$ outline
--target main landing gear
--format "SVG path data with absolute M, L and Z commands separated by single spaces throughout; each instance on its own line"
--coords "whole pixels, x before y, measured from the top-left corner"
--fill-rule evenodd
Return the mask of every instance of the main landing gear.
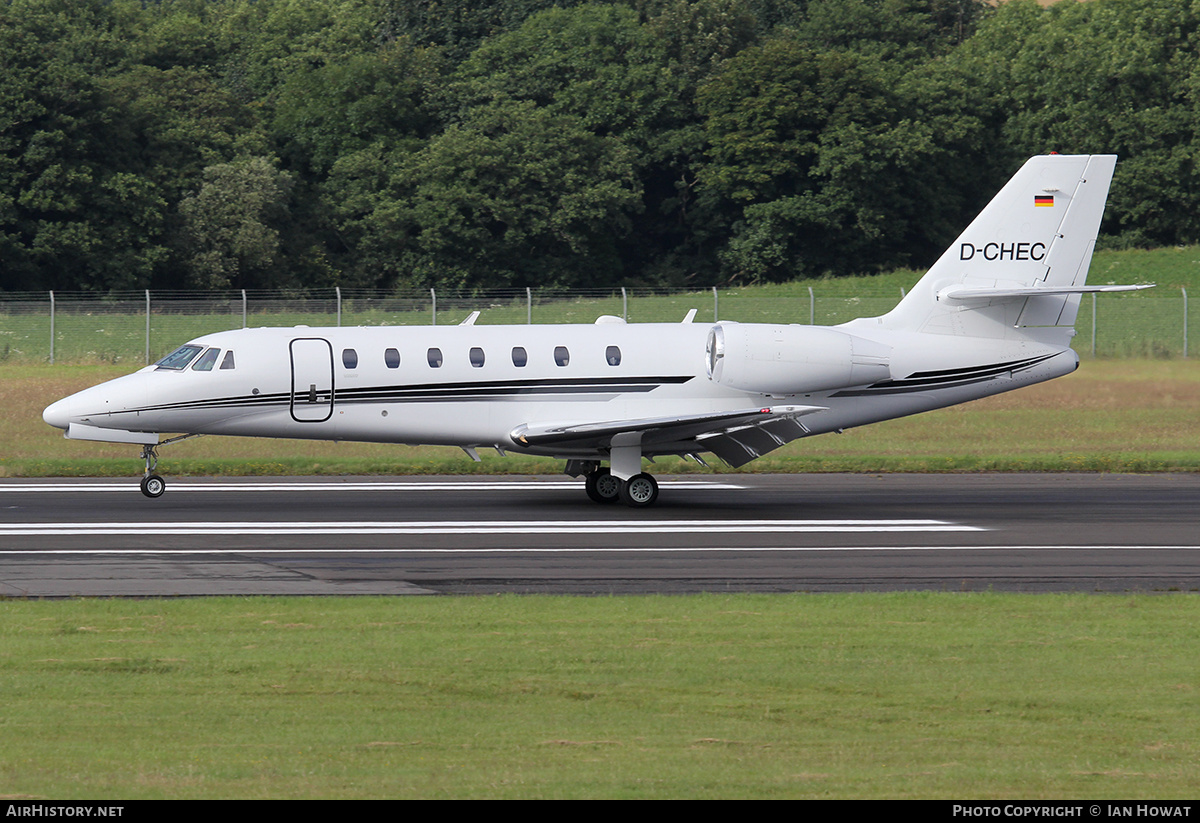
M 657 500 L 659 488 L 657 482 L 653 476 L 647 473 L 638 473 L 624 481 L 612 473 L 610 468 L 600 466 L 594 461 L 581 461 L 587 464 L 582 467 L 575 461 L 569 461 L 567 473 L 573 476 L 585 475 L 585 490 L 589 498 L 596 503 L 605 504 L 619 501 L 628 506 L 638 508 L 651 505 Z
M 598 503 L 612 503 L 618 500 L 630 507 L 645 507 L 654 503 L 658 496 L 658 484 L 654 477 L 647 473 L 640 473 L 626 480 L 622 480 L 612 474 L 608 467 L 599 467 L 588 473 L 585 478 L 585 489 L 589 498 Z

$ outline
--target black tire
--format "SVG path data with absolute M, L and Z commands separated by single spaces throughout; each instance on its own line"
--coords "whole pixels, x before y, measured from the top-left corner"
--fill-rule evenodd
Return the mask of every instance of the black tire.
M 604 504 L 613 503 L 618 499 L 622 483 L 619 479 L 612 475 L 609 468 L 599 468 L 585 476 L 585 489 L 588 496 L 593 502 Z
M 625 505 L 637 508 L 650 506 L 657 500 L 659 488 L 655 479 L 650 474 L 642 473 L 630 478 L 620 485 L 620 499 Z
M 153 498 L 158 498 L 164 493 L 166 488 L 164 479 L 157 475 L 152 474 L 143 477 L 140 484 L 141 491 L 146 497 Z

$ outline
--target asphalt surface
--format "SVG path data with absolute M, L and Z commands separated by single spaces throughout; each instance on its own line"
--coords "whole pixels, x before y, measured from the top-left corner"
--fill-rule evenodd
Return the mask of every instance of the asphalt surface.
M 563 478 L 321 478 L 171 479 L 165 496 L 153 501 L 140 495 L 136 480 L 7 480 L 0 483 L 0 597 L 399 594 L 527 592 L 588 594 L 633 593 L 942 590 L 1145 592 L 1200 591 L 1200 475 L 975 474 L 971 475 L 721 475 L 664 477 L 658 504 L 640 510 L 589 503 L 579 482 Z

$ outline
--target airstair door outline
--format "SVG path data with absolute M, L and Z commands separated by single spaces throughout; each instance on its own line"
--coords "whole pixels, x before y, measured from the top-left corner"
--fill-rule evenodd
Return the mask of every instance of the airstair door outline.
M 298 338 L 292 340 L 290 346 L 292 383 L 291 402 L 291 417 L 298 422 L 325 422 L 332 417 L 334 398 L 334 370 L 332 345 L 324 338 Z

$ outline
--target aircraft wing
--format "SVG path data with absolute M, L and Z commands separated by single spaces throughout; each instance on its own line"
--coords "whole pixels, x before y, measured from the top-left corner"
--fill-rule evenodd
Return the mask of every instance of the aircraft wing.
M 565 448 L 610 448 L 614 439 L 635 436 L 643 448 L 652 452 L 657 444 L 692 445 L 695 451 L 710 451 L 733 466 L 739 466 L 770 450 L 806 434 L 807 430 L 797 422 L 797 417 L 826 410 L 819 406 L 782 405 L 777 406 L 665 417 L 571 424 L 531 424 L 519 426 L 510 434 L 515 443 L 527 446 L 561 446 Z

